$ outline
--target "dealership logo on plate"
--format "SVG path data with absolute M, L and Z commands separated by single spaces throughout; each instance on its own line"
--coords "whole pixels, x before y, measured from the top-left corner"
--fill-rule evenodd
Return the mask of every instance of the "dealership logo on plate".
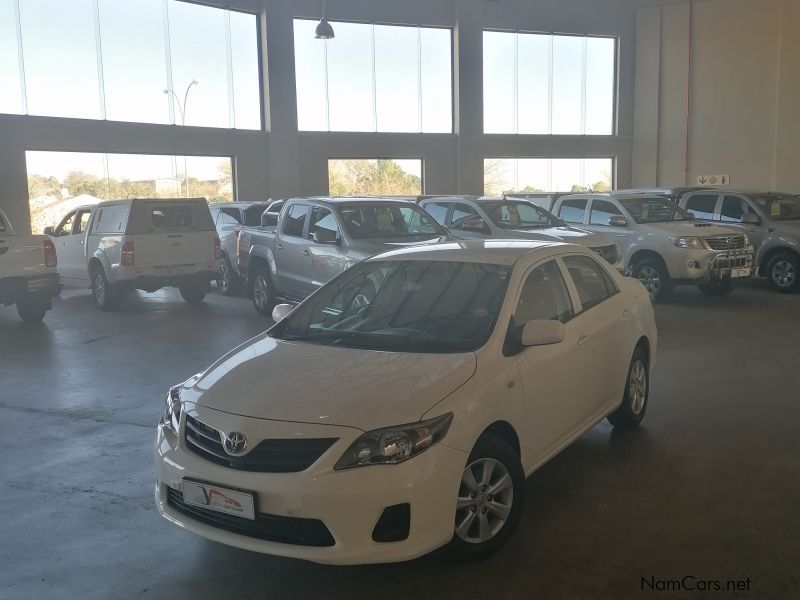
M 233 432 L 228 433 L 224 441 L 224 450 L 230 455 L 237 456 L 243 454 L 247 447 L 247 440 L 244 434 L 240 432 Z

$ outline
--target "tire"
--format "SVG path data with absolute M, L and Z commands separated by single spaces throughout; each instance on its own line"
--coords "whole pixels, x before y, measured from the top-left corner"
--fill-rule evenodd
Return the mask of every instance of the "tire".
M 93 271 L 91 288 L 95 305 L 98 309 L 106 311 L 114 310 L 119 305 L 122 295 L 119 289 L 115 286 L 109 283 L 102 267 L 98 267 Z
M 46 313 L 51 307 L 49 299 L 35 296 L 36 295 L 29 295 L 17 301 L 16 305 L 18 314 L 21 320 L 27 323 L 38 323 L 42 321 Z
M 698 285 L 699 289 L 706 295 L 719 297 L 728 295 L 733 291 L 735 287 L 732 279 L 728 278 L 711 280 Z
M 467 461 L 459 488 L 455 514 L 454 533 L 451 541 L 444 549 L 445 555 L 458 562 L 467 562 L 484 558 L 498 551 L 508 540 L 518 526 L 524 503 L 524 487 L 525 477 L 520 460 L 515 451 L 503 440 L 490 434 L 479 439 Z M 483 467 L 488 465 L 489 470 L 488 485 L 483 479 L 487 473 Z M 488 494 L 492 487 L 501 485 L 495 494 Z
M 258 266 L 255 270 L 252 276 L 252 299 L 254 308 L 260 315 L 270 317 L 276 302 L 276 298 L 275 289 L 272 283 L 271 278 L 265 266 Z
M 642 420 L 645 414 L 649 397 L 649 367 L 646 354 L 641 347 L 637 347 L 633 354 L 627 375 L 622 403 L 618 409 L 608 416 L 609 422 L 616 428 L 624 429 L 638 426 Z
M 208 282 L 198 279 L 183 284 L 179 286 L 179 290 L 182 297 L 188 304 L 199 304 L 203 302 L 208 290 Z
M 220 263 L 219 275 L 216 281 L 218 290 L 225 296 L 234 296 L 238 295 L 240 285 L 238 276 L 233 269 L 229 259 L 226 255 Z
M 665 265 L 662 260 L 655 258 L 645 258 L 634 264 L 632 271 L 635 278 L 639 279 L 651 295 L 655 301 L 665 298 L 673 290 L 673 284 Z
M 795 254 L 788 252 L 780 252 L 771 258 L 767 265 L 766 271 L 766 275 L 773 288 L 780 292 L 785 293 L 791 292 L 797 288 L 800 281 L 800 258 Z

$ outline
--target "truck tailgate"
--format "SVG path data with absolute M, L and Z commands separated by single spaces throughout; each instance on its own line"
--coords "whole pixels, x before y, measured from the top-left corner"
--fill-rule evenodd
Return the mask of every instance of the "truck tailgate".
M 185 266 L 211 263 L 215 262 L 215 250 L 214 241 L 216 237 L 216 231 L 193 231 L 191 232 L 157 233 L 139 234 L 126 237 L 134 242 L 135 262 L 136 267 L 152 267 Z
M 55 272 L 55 269 L 49 269 L 45 267 L 44 245 L 44 236 L 25 236 L 5 235 L 0 232 L 0 278 L 13 277 L 27 277 L 46 273 L 50 271 Z

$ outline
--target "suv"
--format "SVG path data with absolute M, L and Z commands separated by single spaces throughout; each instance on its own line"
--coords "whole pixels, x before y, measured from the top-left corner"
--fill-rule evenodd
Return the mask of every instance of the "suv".
M 209 281 L 217 277 L 221 254 L 220 243 L 205 198 L 190 199 L 133 199 L 102 202 L 96 205 L 80 207 L 68 213 L 55 229 L 49 227 L 44 230 L 55 244 L 61 278 L 67 284 L 82 287 L 91 287 L 96 306 L 102 310 L 111 310 L 119 304 L 126 289 L 139 289 L 152 292 L 168 286 L 178 287 L 183 298 L 191 304 L 203 301 L 209 287 Z
M 438 223 L 446 227 L 457 237 L 469 239 L 495 238 L 569 242 L 587 247 L 621 270 L 618 248 L 613 237 L 602 233 L 593 233 L 584 229 L 570 227 L 547 211 L 526 200 L 519 200 L 511 198 L 462 196 L 442 196 L 422 199 L 419 203 Z
M 220 263 L 219 273 L 216 280 L 217 287 L 225 296 L 234 296 L 238 294 L 241 284 L 241 279 L 236 266 L 237 244 L 242 225 L 249 226 L 257 226 L 261 224 L 262 214 L 267 210 L 271 203 L 267 201 L 257 201 L 251 202 L 237 201 L 209 204 L 212 219 L 216 225 L 216 229 L 221 243 L 222 257 Z
M 695 221 L 693 216 L 665 197 L 640 193 L 620 192 L 576 194 L 559 198 L 553 212 L 566 222 L 595 231 L 615 235 L 622 252 L 625 266 L 639 279 L 656 299 L 667 295 L 675 283 L 697 284 L 703 292 L 710 295 L 723 295 L 732 291 L 734 280 L 751 277 L 753 262 L 753 249 L 747 235 L 733 228 Z
M 775 289 L 782 292 L 788 292 L 800 287 L 800 200 L 797 196 L 772 192 L 743 192 L 727 190 L 706 190 L 684 194 L 678 201 L 681 206 L 700 220 L 719 222 L 745 232 L 753 241 L 756 251 L 756 274 L 766 277 Z

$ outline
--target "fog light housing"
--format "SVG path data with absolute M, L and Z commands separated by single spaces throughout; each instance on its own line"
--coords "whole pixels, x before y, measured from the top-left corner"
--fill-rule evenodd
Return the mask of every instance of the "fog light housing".
M 394 542 L 406 540 L 408 538 L 410 529 L 410 504 L 405 503 L 387 507 L 385 508 L 374 529 L 372 535 L 372 539 L 377 542 Z
M 688 263 L 687 262 L 689 268 L 699 268 L 699 264 L 694 260 L 689 260 Z

